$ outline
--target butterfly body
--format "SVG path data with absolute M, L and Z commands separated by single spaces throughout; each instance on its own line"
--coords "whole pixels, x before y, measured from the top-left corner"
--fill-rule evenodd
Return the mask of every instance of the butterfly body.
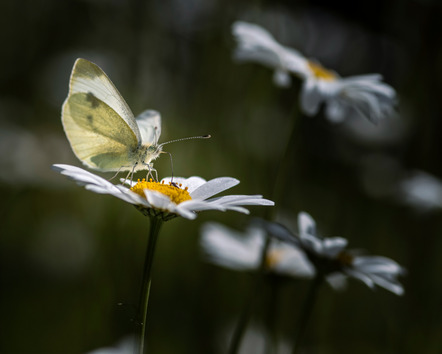
M 69 93 L 63 105 L 62 112 L 62 121 L 65 132 L 75 154 L 83 163 L 90 168 L 104 172 L 111 171 L 146 170 L 151 169 L 151 162 L 160 155 L 162 146 L 157 144 L 161 131 L 161 118 L 158 112 L 151 110 L 145 111 L 135 118 L 125 101 L 111 81 L 98 66 L 84 59 L 77 59 L 72 70 Z

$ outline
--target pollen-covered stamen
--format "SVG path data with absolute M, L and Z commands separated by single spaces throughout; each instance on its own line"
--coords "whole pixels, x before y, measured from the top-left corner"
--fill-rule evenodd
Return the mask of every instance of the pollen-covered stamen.
M 145 197 L 144 189 L 154 190 L 168 196 L 174 204 L 178 204 L 184 201 L 192 199 L 186 187 L 183 190 L 181 184 L 178 185 L 172 182 L 167 183 L 161 182 L 155 182 L 151 179 L 147 182 L 145 179 L 137 181 L 139 182 L 130 189 L 143 197 Z
M 338 254 L 337 259 L 340 264 L 344 266 L 351 266 L 353 262 L 354 258 L 354 256 L 347 252 L 343 251 Z
M 309 68 L 318 79 L 321 79 L 327 81 L 331 81 L 335 80 L 337 76 L 332 72 L 326 69 L 319 64 L 311 61 L 309 60 L 307 63 Z

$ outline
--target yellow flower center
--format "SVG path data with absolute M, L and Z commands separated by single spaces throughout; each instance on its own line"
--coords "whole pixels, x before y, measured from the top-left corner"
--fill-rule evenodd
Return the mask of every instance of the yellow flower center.
M 344 252 L 339 253 L 337 257 L 338 262 L 343 265 L 346 266 L 351 266 L 353 262 L 354 258 L 351 254 L 348 253 L 343 251 Z
M 284 251 L 280 250 L 270 250 L 272 251 L 268 251 L 266 257 L 265 261 L 266 265 L 267 268 L 270 269 L 274 268 L 282 259 L 283 257 Z
M 307 61 L 308 66 L 309 68 L 318 79 L 321 79 L 327 81 L 332 81 L 336 79 L 336 74 L 326 69 L 319 64 L 311 61 Z
M 188 191 L 188 187 L 182 188 L 182 184 L 176 184 L 170 181 L 167 185 L 163 182 L 153 182 L 151 178 L 148 182 L 144 179 L 140 181 L 138 178 L 138 183 L 129 189 L 145 198 L 144 189 L 154 190 L 159 192 L 167 196 L 176 204 L 178 204 L 184 201 L 192 199 Z

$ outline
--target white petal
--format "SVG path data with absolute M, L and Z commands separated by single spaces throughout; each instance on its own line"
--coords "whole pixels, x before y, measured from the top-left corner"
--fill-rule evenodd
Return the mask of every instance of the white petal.
M 182 184 L 182 188 L 188 187 L 188 192 L 191 193 L 198 188 L 206 183 L 206 180 L 200 177 L 197 176 L 193 176 L 188 178 L 178 177 L 167 177 L 162 179 L 161 182 L 163 182 L 163 180 L 165 184 L 168 184 L 173 181 L 175 183 L 179 185 Z
M 271 34 L 260 26 L 244 22 L 235 22 L 232 26 L 232 33 L 235 37 L 238 43 L 238 45 L 234 53 L 234 59 L 241 61 L 251 61 L 260 63 L 272 68 L 276 68 L 282 66 L 280 51 L 282 50 L 282 46 L 273 38 Z
M 399 198 L 405 203 L 411 206 L 424 211 L 433 209 L 442 208 L 442 181 L 434 176 L 422 171 L 413 171 L 407 177 L 402 179 L 399 184 Z
M 263 199 L 261 195 L 230 195 L 214 198 L 208 199 L 205 201 L 212 203 L 220 204 L 225 205 L 264 205 L 273 206 L 275 202 L 265 199 Z
M 370 277 L 375 284 L 384 288 L 390 291 L 399 296 L 404 294 L 404 289 L 401 284 L 395 281 L 392 281 L 381 276 L 374 274 L 369 274 Z
M 326 106 L 325 113 L 328 120 L 334 123 L 339 123 L 345 120 L 348 116 L 349 112 L 348 107 L 336 99 L 332 99 L 327 101 Z
M 197 215 L 194 211 L 184 207 L 181 207 L 181 205 L 179 205 L 175 207 L 173 212 L 183 217 L 188 219 L 193 220 L 197 217 Z
M 333 289 L 339 291 L 345 290 L 347 286 L 347 277 L 343 274 L 339 272 L 335 272 L 326 276 L 326 280 Z
M 176 211 L 175 210 L 175 204 L 171 201 L 169 197 L 157 191 L 146 189 L 144 191 L 146 198 L 148 202 L 153 208 L 162 210 L 166 210 L 172 212 Z
M 301 107 L 304 113 L 309 116 L 313 116 L 317 114 L 319 110 L 321 104 L 324 98 L 320 91 L 318 89 L 316 81 L 314 78 L 307 78 L 304 82 L 301 93 Z
M 348 242 L 346 239 L 339 237 L 334 237 L 332 238 L 325 238 L 323 241 L 323 255 L 324 255 L 330 258 L 334 258 L 347 246 Z
M 256 62 L 261 64 L 272 69 L 281 67 L 281 59 L 276 51 L 262 48 L 252 48 L 238 47 L 234 53 L 234 60 L 240 62 Z
M 290 72 L 303 79 L 305 79 L 311 75 L 311 72 L 308 66 L 308 60 L 300 53 L 296 50 L 288 47 L 284 47 L 284 52 L 280 55 L 283 57 L 284 67 Z
M 271 34 L 266 30 L 260 26 L 253 24 L 241 21 L 236 21 L 232 26 L 232 32 L 243 45 L 250 46 L 276 47 L 279 45 Z
M 217 223 L 205 223 L 202 228 L 201 245 L 207 260 L 213 263 L 233 269 L 242 270 L 252 270 L 257 268 L 260 262 L 261 250 L 264 243 L 264 237 L 263 233 L 256 230 L 253 231 L 249 229 L 246 234 L 241 234 L 235 231 L 225 227 Z
M 299 277 L 312 278 L 316 272 L 314 267 L 302 251 L 288 244 L 278 243 L 277 247 L 270 247 L 270 251 L 275 250 L 281 252 L 280 260 L 276 263 L 273 270 L 278 273 L 287 275 L 295 277 Z
M 112 186 L 114 185 L 101 177 L 91 173 L 81 168 L 75 166 L 60 164 L 53 164 L 52 169 L 72 179 L 81 185 L 90 184 L 94 184 L 106 186 Z
M 190 196 L 194 199 L 198 199 L 203 200 L 208 198 L 232 187 L 239 184 L 239 180 L 229 177 L 222 177 L 216 178 L 211 180 L 206 183 L 201 185 L 193 191 L 189 191 Z
M 282 69 L 276 69 L 273 76 L 273 81 L 275 85 L 282 88 L 286 88 L 290 87 L 291 83 L 291 78 L 288 72 Z
M 382 82 L 378 82 L 383 78 L 379 75 L 373 75 L 355 76 L 342 79 L 341 82 L 342 87 L 339 97 L 345 101 L 348 107 L 352 107 L 354 109 L 361 115 L 365 117 L 374 123 L 376 123 L 385 117 L 394 113 L 394 106 L 396 103 L 396 92 L 392 87 Z
M 138 205 L 144 206 L 150 208 L 151 206 L 146 199 L 135 193 L 120 185 L 116 185 L 115 187 L 121 191 L 120 196 L 119 198 L 133 204 Z
M 306 234 L 316 235 L 316 224 L 314 220 L 311 216 L 311 215 L 305 212 L 300 212 L 298 215 L 298 225 L 299 233 L 301 237 Z
M 197 200 L 189 200 L 181 203 L 179 205 L 180 208 L 184 208 L 188 210 L 195 211 L 214 210 L 225 211 L 226 209 L 223 205 L 212 204 L 205 201 Z
M 344 271 L 346 274 L 365 283 L 366 285 L 372 289 L 376 288 L 375 287 L 375 284 L 373 280 L 368 276 L 365 274 L 361 272 L 359 272 L 349 268 L 346 268 Z
M 353 261 L 353 267 L 359 270 L 370 273 L 388 273 L 394 275 L 399 275 L 404 273 L 404 269 L 400 265 L 394 261 L 388 258 L 379 256 L 356 256 Z
M 250 214 L 250 211 L 247 209 L 243 207 L 237 206 L 226 206 L 226 210 L 234 211 L 242 213 L 248 215 Z

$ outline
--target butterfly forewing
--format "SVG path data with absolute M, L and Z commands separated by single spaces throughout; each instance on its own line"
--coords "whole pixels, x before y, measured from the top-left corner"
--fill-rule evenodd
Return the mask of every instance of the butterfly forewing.
M 131 161 L 132 152 L 138 148 L 138 140 L 134 132 L 127 123 L 114 109 L 102 101 L 91 93 L 77 93 L 70 94 L 63 105 L 62 118 L 64 129 L 74 152 L 79 159 L 89 167 L 103 171 L 130 170 L 136 161 Z
M 111 81 L 103 71 L 103 70 L 93 63 L 80 57 L 75 63 L 71 75 L 69 96 L 78 93 L 90 93 L 98 99 L 104 102 L 114 110 L 127 124 L 136 136 L 138 143 L 142 142 L 139 130 L 133 114 L 124 99 Z

